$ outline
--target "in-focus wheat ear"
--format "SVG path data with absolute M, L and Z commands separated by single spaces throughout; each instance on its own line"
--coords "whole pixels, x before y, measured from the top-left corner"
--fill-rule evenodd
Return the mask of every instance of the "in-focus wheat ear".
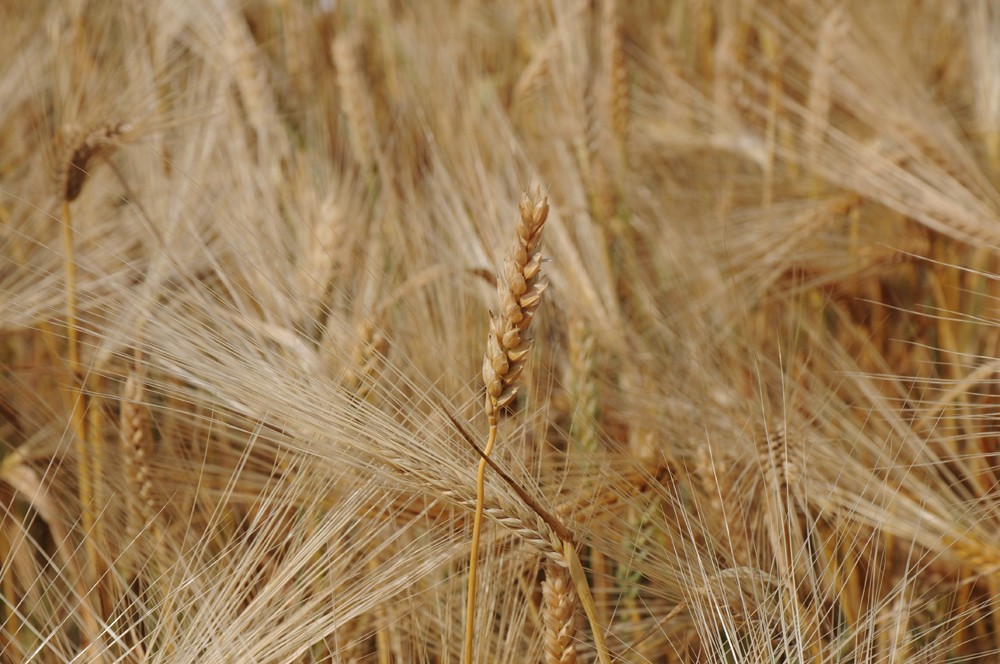
M 464 662 L 471 664 L 473 651 L 478 553 L 485 498 L 485 472 L 488 458 L 496 441 L 499 411 L 513 401 L 518 391 L 520 378 L 531 344 L 527 331 L 547 284 L 540 276 L 542 257 L 540 249 L 541 232 L 549 213 L 548 199 L 538 189 L 533 202 L 525 192 L 520 203 L 515 238 L 505 258 L 503 273 L 497 278 L 500 312 L 491 316 L 482 372 L 486 390 L 485 409 L 490 428 L 487 443 L 477 471 L 477 500 L 471 547 L 464 650 Z
M 547 282 L 540 275 L 542 256 L 539 246 L 542 228 L 548 216 L 549 209 L 547 196 L 533 203 L 525 193 L 520 203 L 520 212 L 514 243 L 505 258 L 503 276 L 497 280 L 498 293 L 501 310 L 499 314 L 492 314 L 483 365 L 483 375 L 486 391 L 485 410 L 491 425 L 495 424 L 499 411 L 513 401 L 519 389 L 519 381 L 531 344 L 526 332 L 541 301 Z

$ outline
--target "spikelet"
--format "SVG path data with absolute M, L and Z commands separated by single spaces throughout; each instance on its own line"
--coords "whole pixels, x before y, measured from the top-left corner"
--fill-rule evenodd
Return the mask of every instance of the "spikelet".
M 491 314 L 490 328 L 482 371 L 486 390 L 485 409 L 491 424 L 495 424 L 500 409 L 510 404 L 518 393 L 520 377 L 532 342 L 526 333 L 548 282 L 540 277 L 542 255 L 539 246 L 542 228 L 548 216 L 549 208 L 547 196 L 532 202 L 525 193 L 520 204 L 520 217 L 517 224 L 515 240 L 504 261 L 504 272 L 498 280 L 498 291 L 501 310 L 499 314 Z

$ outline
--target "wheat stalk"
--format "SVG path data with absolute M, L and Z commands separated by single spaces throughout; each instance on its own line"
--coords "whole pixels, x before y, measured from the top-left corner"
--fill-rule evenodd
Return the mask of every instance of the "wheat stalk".
M 540 249 L 541 232 L 549 212 L 548 199 L 538 191 L 534 202 L 524 192 L 520 204 L 515 239 L 505 258 L 503 274 L 497 280 L 498 295 L 501 309 L 499 314 L 491 314 L 490 326 L 482 372 L 486 388 L 485 409 L 490 427 L 484 456 L 488 458 L 496 441 L 499 410 L 511 403 L 519 390 L 519 381 L 531 344 L 527 331 L 547 284 L 540 276 L 542 256 Z M 465 663 L 471 664 L 473 648 L 477 565 L 485 496 L 485 472 L 487 463 L 485 458 L 480 460 L 477 473 L 477 501 L 472 537 L 466 618 Z
M 119 122 L 100 125 L 89 132 L 79 141 L 72 143 L 60 164 L 59 177 L 61 205 L 63 256 L 66 289 L 65 294 L 68 368 L 70 376 L 69 389 L 72 428 L 74 432 L 77 455 L 78 491 L 81 507 L 81 523 L 85 534 L 84 545 L 90 564 L 89 572 L 95 580 L 103 573 L 99 570 L 99 557 L 95 542 L 94 477 L 100 474 L 100 458 L 98 450 L 88 449 L 92 441 L 88 427 L 88 399 L 85 391 L 86 381 L 80 357 L 80 345 L 78 321 L 77 278 L 74 234 L 70 203 L 78 198 L 89 174 L 88 165 L 98 157 L 106 154 L 116 146 L 116 140 L 131 130 L 130 125 Z

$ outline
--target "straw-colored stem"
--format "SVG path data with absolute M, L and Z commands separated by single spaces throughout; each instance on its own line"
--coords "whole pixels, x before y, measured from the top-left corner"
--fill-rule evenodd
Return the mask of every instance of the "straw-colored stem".
M 564 539 L 563 544 L 563 553 L 568 566 L 570 576 L 574 584 L 578 597 L 590 624 L 599 661 L 603 664 L 612 664 L 610 653 L 605 638 L 604 629 L 600 623 L 596 605 L 590 591 L 585 571 L 582 565 L 573 542 Z
M 79 376 L 80 362 L 78 344 L 78 333 L 76 325 L 77 314 L 76 291 L 77 276 L 75 261 L 74 238 L 70 208 L 67 200 L 62 201 L 62 235 L 64 251 L 66 288 L 66 316 L 68 347 L 68 356 L 71 370 L 75 381 Z
M 91 573 L 96 576 L 95 568 L 97 555 L 93 534 L 94 527 L 92 473 L 89 455 L 87 428 L 87 406 L 84 388 L 84 380 L 79 351 L 79 336 L 77 324 L 77 279 L 72 221 L 69 203 L 65 198 L 62 202 L 62 232 L 66 281 L 66 320 L 70 382 L 71 419 L 77 456 L 78 492 L 81 508 L 81 518 L 84 535 L 84 544 Z
M 464 662 L 468 664 L 472 663 L 477 580 L 478 556 L 485 500 L 485 474 L 487 463 L 485 459 L 480 459 L 477 474 L 477 502 L 474 520 L 470 556 L 467 600 Z M 490 427 L 488 439 L 484 452 L 485 456 L 489 456 L 495 444 L 497 435 L 497 426 L 494 419 Z

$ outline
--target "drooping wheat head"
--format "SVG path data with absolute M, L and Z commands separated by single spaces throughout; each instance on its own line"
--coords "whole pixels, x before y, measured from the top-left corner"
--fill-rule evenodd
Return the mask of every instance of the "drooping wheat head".
M 95 159 L 112 151 L 120 139 L 132 130 L 131 125 L 125 122 L 111 122 L 98 125 L 85 134 L 81 140 L 72 142 L 67 149 L 66 155 L 60 162 L 59 181 L 61 198 L 68 203 L 77 199 L 81 193 L 89 175 L 88 167 Z

